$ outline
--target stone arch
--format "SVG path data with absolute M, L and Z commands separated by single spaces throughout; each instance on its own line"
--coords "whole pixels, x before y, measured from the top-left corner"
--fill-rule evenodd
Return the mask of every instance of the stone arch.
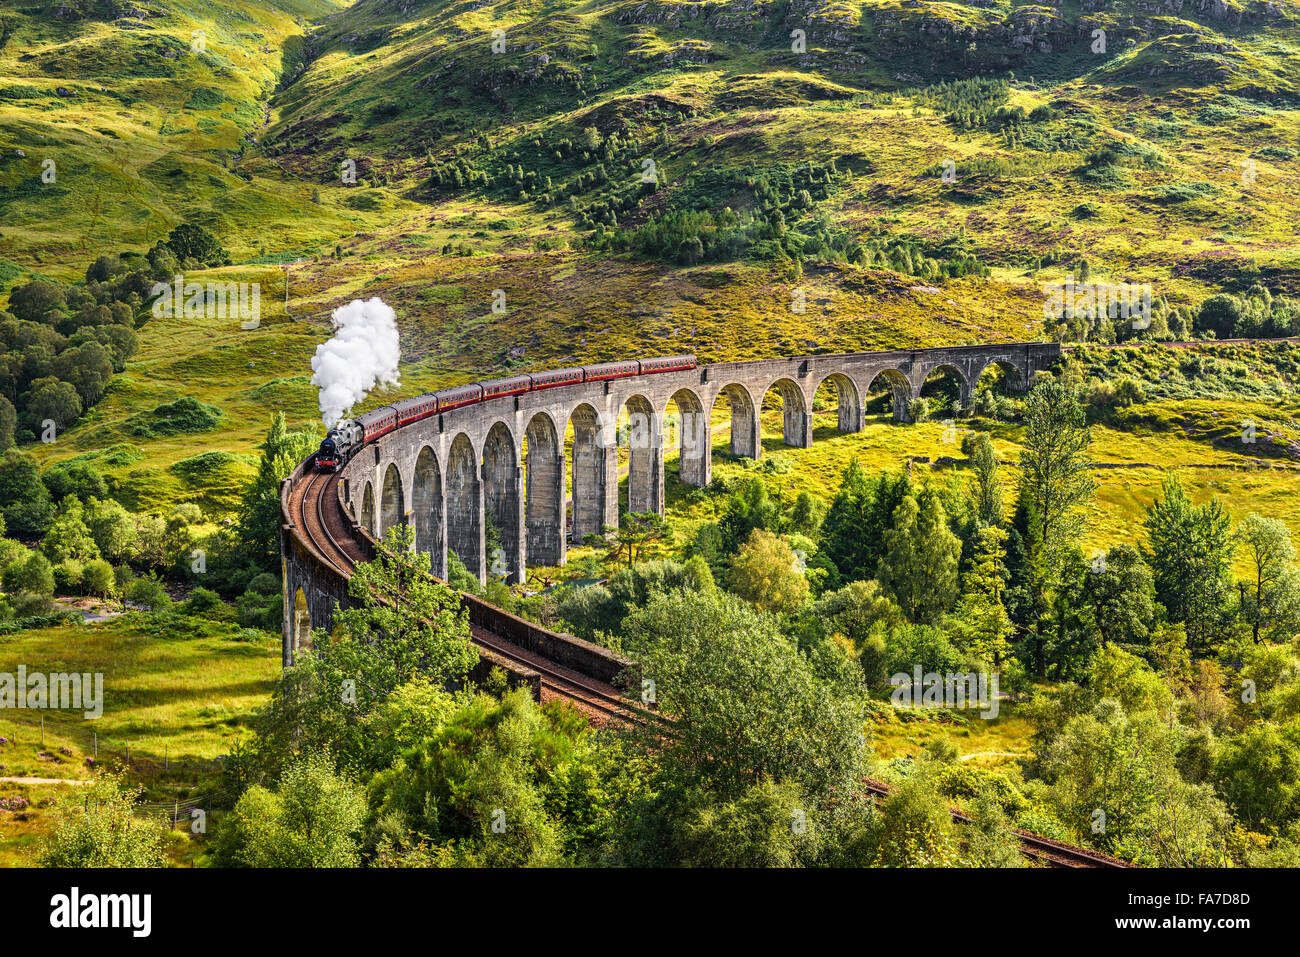
M 814 391 L 814 395 L 824 386 L 829 385 L 835 390 L 837 405 L 837 428 L 839 432 L 848 433 L 861 431 L 864 426 L 864 416 L 862 399 L 857 386 L 849 376 L 836 372 L 825 376 Z
M 525 431 L 526 453 L 524 462 L 525 474 L 525 553 L 530 564 L 550 566 L 564 565 L 566 556 L 565 540 L 567 531 L 564 450 L 554 422 L 546 412 L 537 412 L 530 421 Z
M 995 358 L 986 363 L 979 370 L 971 384 L 971 393 L 977 391 L 986 374 L 993 370 L 1001 372 L 1004 387 L 1007 391 L 1022 392 L 1027 388 L 1027 384 L 1024 380 L 1020 367 L 1013 361 L 1005 359 Z
M 889 388 L 891 395 L 892 416 L 895 421 L 904 422 L 910 421 L 908 409 L 912 396 L 911 383 L 899 369 L 887 368 L 874 373 L 862 394 L 868 395 L 877 390 L 877 384 L 881 383 Z
M 803 448 L 811 446 L 812 437 L 811 416 L 803 393 L 797 383 L 788 378 L 782 378 L 773 382 L 764 391 L 762 401 L 766 402 L 768 394 L 775 391 L 782 401 L 783 413 L 783 439 L 786 445 Z
M 432 448 L 426 445 L 420 451 L 416 460 L 412 484 L 412 516 L 415 532 L 415 549 L 431 555 L 431 571 L 440 578 L 446 578 L 446 540 L 444 516 L 444 494 L 442 476 L 437 457 Z
M 626 426 L 620 429 L 620 444 L 625 443 L 628 456 L 628 511 L 634 513 L 663 512 L 663 454 L 659 418 L 651 402 L 643 395 L 635 394 L 624 400 L 623 409 L 627 414 Z
M 487 555 L 488 573 L 495 577 L 508 576 L 516 582 L 525 581 L 522 528 L 521 468 L 519 453 L 513 434 L 503 421 L 497 421 L 492 425 L 484 442 L 482 457 L 483 497 L 485 518 L 494 525 L 500 536 L 503 555 Z
M 665 457 L 672 448 L 679 449 L 679 478 L 682 483 L 698 487 L 706 487 L 711 481 L 711 421 L 701 399 L 692 389 L 683 388 L 672 394 L 664 410 L 663 445 Z M 675 421 L 670 416 L 669 409 L 672 405 L 676 407 L 677 415 Z
M 955 403 L 954 412 L 958 412 L 969 407 L 971 387 L 966 375 L 958 366 L 947 362 L 940 362 L 924 370 L 923 374 L 917 377 L 916 395 L 931 398 L 951 399 Z M 949 391 L 956 391 L 956 396 L 948 396 Z
M 449 552 L 454 552 L 469 571 L 482 581 L 485 574 L 484 547 L 483 500 L 477 456 L 467 435 L 462 432 L 455 436 L 448 452 L 445 478 L 446 494 L 446 541 Z
M 612 429 L 604 426 L 596 409 L 588 403 L 582 403 L 571 412 L 569 422 L 573 435 L 572 453 L 573 543 L 580 543 L 589 535 L 602 535 L 606 525 L 616 525 L 618 520 L 616 493 L 612 515 L 608 506 L 611 484 L 615 493 L 617 488 L 617 448 Z
M 730 383 L 721 388 L 714 400 L 715 408 L 719 398 L 726 397 L 731 412 L 730 433 L 730 450 L 733 455 L 757 459 L 761 456 L 760 434 L 757 409 L 752 396 L 746 387 L 738 383 Z
M 406 523 L 405 496 L 400 471 L 395 463 L 390 463 L 385 470 L 380 501 L 379 514 L 380 523 L 378 537 L 382 538 L 389 528 Z
M 375 499 L 372 482 L 366 481 L 363 492 L 360 523 L 363 529 L 375 538 L 379 537 L 376 526 L 376 516 Z

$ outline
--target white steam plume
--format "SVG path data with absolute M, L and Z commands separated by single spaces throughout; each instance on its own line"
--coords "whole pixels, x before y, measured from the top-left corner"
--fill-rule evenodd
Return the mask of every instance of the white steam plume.
M 313 372 L 311 383 L 320 387 L 319 404 L 326 427 L 331 428 L 348 414 L 376 385 L 393 386 L 398 383 L 399 337 L 394 311 L 377 296 L 366 301 L 355 300 L 331 313 L 336 335 L 318 347 L 311 361 Z

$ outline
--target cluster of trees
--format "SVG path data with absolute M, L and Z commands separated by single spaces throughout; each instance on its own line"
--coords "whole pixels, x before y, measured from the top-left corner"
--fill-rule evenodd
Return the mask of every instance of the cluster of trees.
M 47 420 L 60 432 L 102 398 L 113 375 L 121 371 L 138 346 L 136 330 L 147 318 L 150 290 L 155 282 L 168 281 L 182 269 L 227 263 L 230 258 L 208 232 L 197 225 L 182 224 L 145 254 L 129 253 L 102 255 L 88 267 L 82 284 L 65 285 L 40 278 L 11 288 L 5 310 L 0 310 L 0 451 L 43 437 Z
M 946 120 L 960 131 L 982 128 L 995 121 L 1002 125 L 1017 118 L 1017 114 L 1002 109 L 1010 93 L 1010 82 L 1007 78 L 984 77 L 971 77 L 932 85 L 914 94 L 915 103 L 944 113 Z
M 18 450 L 9 450 L 0 460 L 0 536 L 6 531 L 39 541 L 31 549 L 15 538 L 0 538 L 0 620 L 37 618 L 51 613 L 53 595 L 89 595 L 107 600 L 119 598 L 151 609 L 170 602 L 158 574 L 191 567 L 199 529 L 207 520 L 194 504 L 180 505 L 165 515 L 133 513 L 112 498 L 104 478 L 92 466 L 75 461 L 53 465 L 42 474 L 34 460 Z
M 578 198 L 602 187 L 625 183 L 642 175 L 641 161 L 669 144 L 667 129 L 661 126 L 638 135 L 632 131 L 602 133 L 595 127 L 586 127 L 569 135 L 553 137 L 534 135 L 494 151 L 486 137 L 481 134 L 473 148 L 482 154 L 474 159 L 468 146 L 457 149 L 456 155 L 442 162 L 428 156 L 429 174 L 424 184 L 432 191 L 453 194 L 472 188 L 497 192 L 522 201 L 532 200 L 543 209 L 566 201 L 590 227 L 602 222 L 613 226 L 608 196 L 579 209 Z
M 828 163 L 781 164 L 702 170 L 691 175 L 673 197 L 669 210 L 636 228 L 620 229 L 614 216 L 580 219 L 597 227 L 588 243 L 596 248 L 633 249 L 650 256 L 691 264 L 702 261 L 729 261 L 745 255 L 766 259 L 849 258 L 851 245 L 846 235 L 815 214 L 815 207 L 837 189 L 844 176 L 833 159 Z
M 1275 296 L 1262 284 L 1254 284 L 1241 296 L 1220 294 L 1209 297 L 1201 303 L 1195 317 L 1195 328 L 1198 333 L 1212 338 L 1283 338 L 1300 336 L 1300 301 L 1286 296 Z
M 1109 315 L 1105 301 L 1092 310 L 1079 309 L 1075 315 L 1059 317 L 1051 321 L 1049 332 L 1060 341 L 1111 343 L 1141 340 L 1166 340 L 1250 338 L 1260 339 L 1300 337 L 1300 302 L 1283 295 L 1275 296 L 1263 285 L 1255 283 L 1241 297 L 1225 293 L 1208 297 L 1197 306 L 1172 306 L 1161 297 L 1153 298 L 1149 326 L 1139 321 L 1140 313 Z M 1075 278 L 1080 284 L 1093 281 L 1087 261 L 1079 260 L 1075 265 Z
M 859 785 L 868 753 L 862 729 L 864 699 L 840 661 L 810 655 L 787 641 L 775 620 L 703 578 L 655 590 L 627 615 L 628 646 L 655 680 L 658 707 L 676 721 L 670 737 L 653 727 L 595 731 L 567 705 L 538 706 L 525 691 L 506 689 L 503 674 L 477 672 L 468 621 L 454 591 L 428 577 L 428 556 L 411 550 L 411 529 L 395 527 L 387 536 L 388 552 L 358 569 L 350 589 L 356 603 L 281 676 L 251 740 L 231 753 L 220 787 L 230 798 L 211 815 L 208 863 L 226 866 L 452 866 L 627 865 L 766 866 L 934 863 L 971 865 L 1015 862 L 1014 844 L 997 805 L 977 808 L 978 836 L 964 840 L 951 823 L 937 767 L 916 773 L 880 810 Z M 156 864 L 157 826 L 120 827 L 119 800 L 70 809 L 43 852 L 45 863 L 72 865 L 112 860 Z
M 278 543 L 279 483 L 320 441 L 316 432 L 288 430 L 282 415 L 277 415 L 269 428 L 257 474 L 245 490 L 237 523 L 212 528 L 212 520 L 194 503 L 183 503 L 160 514 L 131 511 L 115 498 L 113 487 L 93 465 L 76 459 L 54 464 L 43 471 L 31 456 L 13 448 L 0 457 L 0 537 L 7 531 L 18 538 L 0 538 L 0 619 L 38 617 L 49 613 L 54 595 L 83 595 L 122 600 L 148 609 L 162 609 L 171 603 L 164 582 L 195 588 L 206 608 L 220 612 L 220 595 L 236 602 L 231 615 L 246 626 L 278 630 L 282 612 Z

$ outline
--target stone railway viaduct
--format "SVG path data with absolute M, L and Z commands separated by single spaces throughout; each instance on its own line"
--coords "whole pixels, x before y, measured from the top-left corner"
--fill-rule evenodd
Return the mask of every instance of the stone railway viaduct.
M 445 579 L 449 548 L 483 581 L 491 573 L 523 582 L 527 565 L 564 565 L 567 545 L 619 523 L 619 444 L 627 450 L 629 511 L 664 513 L 664 454 L 680 447 L 680 481 L 702 488 L 711 482 L 711 415 L 724 396 L 730 408 L 730 448 L 733 454 L 758 459 L 762 452 L 759 416 L 765 395 L 774 390 L 782 400 L 785 444 L 809 448 L 813 439 L 813 399 L 820 386 L 830 382 L 837 394 L 839 431 L 855 432 L 863 429 L 865 397 L 885 384 L 892 390 L 894 418 L 906 421 L 908 405 L 932 374 L 954 375 L 965 408 L 982 373 L 991 366 L 1001 367 L 1011 388 L 1023 390 L 1061 355 L 1056 343 L 1009 343 L 884 352 L 812 356 L 703 365 L 691 370 L 569 385 L 489 400 L 436 415 L 385 435 L 353 456 L 340 474 L 339 499 L 349 518 L 377 540 L 395 524 L 414 524 L 417 548 L 430 554 L 433 573 Z M 346 585 L 335 568 L 320 566 L 287 525 L 282 541 L 285 564 L 285 655 L 287 664 L 305 626 L 329 627 L 335 603 L 346 599 Z M 489 519 L 501 536 L 501 551 L 487 555 L 486 538 Z M 669 406 L 676 404 L 680 425 L 666 431 Z M 572 455 L 566 456 L 565 436 L 572 426 Z M 571 517 L 565 477 L 571 478 Z M 301 467 L 289 481 L 304 480 Z

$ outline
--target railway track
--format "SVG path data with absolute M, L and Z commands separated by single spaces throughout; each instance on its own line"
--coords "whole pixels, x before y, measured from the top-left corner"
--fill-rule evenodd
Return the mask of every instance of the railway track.
M 1021 853 L 1030 860 L 1052 868 L 1133 868 L 1133 865 L 1101 852 L 1056 841 L 1018 829 L 1011 829 L 1021 846 Z M 865 790 L 879 802 L 888 796 L 892 790 L 890 786 L 876 779 L 864 778 L 862 783 Z M 972 824 L 972 818 L 959 808 L 949 808 L 953 820 L 961 824 Z
M 600 724 L 635 721 L 638 711 L 614 687 L 553 663 L 524 649 L 478 625 L 471 625 L 471 640 L 477 646 L 539 675 L 544 700 L 554 697 L 567 700 Z M 366 552 L 352 535 L 348 522 L 338 506 L 337 486 L 339 475 L 312 470 L 295 484 L 290 494 L 288 511 L 309 545 L 321 560 L 336 569 L 344 579 L 350 577 L 355 565 L 368 560 Z
M 480 626 L 471 625 L 471 639 L 477 647 L 539 675 L 543 701 L 552 698 L 565 699 L 599 725 L 640 723 L 667 720 L 630 702 L 612 686 L 568 669 L 526 650 Z M 336 489 L 339 475 L 312 471 L 292 486 L 287 511 L 316 555 L 348 579 L 355 565 L 368 559 L 364 548 L 357 542 L 341 509 Z M 1015 833 L 1026 859 L 1054 868 L 1124 868 L 1133 866 L 1097 851 L 1076 847 L 1016 829 Z M 891 787 L 875 779 L 864 779 L 864 788 L 879 801 L 888 796 Z M 960 809 L 950 809 L 954 820 L 967 825 L 972 819 Z

